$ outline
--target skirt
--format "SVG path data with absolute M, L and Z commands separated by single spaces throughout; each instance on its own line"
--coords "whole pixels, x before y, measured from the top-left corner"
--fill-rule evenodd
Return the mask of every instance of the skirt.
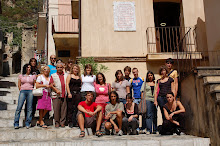
M 38 97 L 38 103 L 37 107 L 38 111 L 39 109 L 43 109 L 46 110 L 51 111 L 51 98 L 49 93 L 44 90 L 43 91 L 43 96 L 42 97 Z

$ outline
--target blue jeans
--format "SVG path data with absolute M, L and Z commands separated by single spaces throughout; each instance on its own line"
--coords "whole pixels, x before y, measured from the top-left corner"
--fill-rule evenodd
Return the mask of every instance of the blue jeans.
M 19 96 L 17 108 L 15 114 L 14 122 L 14 126 L 19 126 L 19 120 L 21 111 L 25 100 L 26 100 L 27 108 L 27 114 L 25 124 L 26 126 L 30 126 L 30 125 L 32 118 L 32 109 L 33 97 L 32 90 L 21 90 Z
M 134 103 L 136 103 L 138 105 L 140 103 L 141 99 L 139 98 L 135 99 L 134 98 Z
M 161 111 L 163 122 L 165 119 L 165 115 L 164 114 L 163 107 L 167 102 L 166 96 L 161 97 L 163 96 L 158 96 L 157 101 Z
M 157 130 L 157 111 L 156 106 L 155 106 L 153 101 L 150 101 L 146 100 L 147 107 L 146 118 L 146 127 L 148 132 L 153 133 L 151 132 L 156 132 Z M 152 128 L 152 124 L 153 126 L 153 131 Z
M 121 103 L 126 104 L 126 99 L 120 98 L 119 97 L 120 102 L 123 102 Z

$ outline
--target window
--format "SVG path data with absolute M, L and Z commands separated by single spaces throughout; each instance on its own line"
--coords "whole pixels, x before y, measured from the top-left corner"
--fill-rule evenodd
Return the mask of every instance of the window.
M 70 57 L 70 50 L 61 50 L 63 51 L 58 51 L 58 57 Z

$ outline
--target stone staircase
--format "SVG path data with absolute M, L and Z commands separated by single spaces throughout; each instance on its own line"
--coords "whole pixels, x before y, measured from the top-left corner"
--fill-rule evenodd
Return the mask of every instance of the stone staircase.
M 65 128 L 55 128 L 51 124 L 47 129 L 36 126 L 29 128 L 31 129 L 26 129 L 23 124 L 24 116 L 24 111 L 21 112 L 20 123 L 20 128 L 16 130 L 13 128 L 14 116 L 17 104 L 19 93 L 17 86 L 17 75 L 12 75 L 11 77 L 3 78 L 0 77 L 0 145 L 7 146 L 30 146 L 34 145 L 38 146 L 47 145 L 64 146 L 62 145 L 85 146 L 92 146 L 115 145 L 128 146 L 139 145 L 162 146 L 183 146 L 187 145 L 192 146 L 209 146 L 210 142 L 210 138 L 204 138 L 187 135 L 183 135 L 179 136 L 175 135 L 168 136 L 154 135 L 138 135 L 114 136 L 104 136 L 99 138 L 91 134 L 91 129 L 86 129 L 86 137 L 82 139 L 78 137 L 81 130 L 78 127 L 70 128 L 66 126 Z M 35 118 L 32 123 L 33 126 L 37 119 Z M 38 110 L 35 115 L 35 117 L 38 117 Z
M 197 67 L 192 74 L 191 74 L 181 82 L 181 96 L 182 102 L 186 109 L 186 125 L 187 133 L 193 135 L 204 137 L 210 137 L 211 141 L 211 145 L 216 145 L 216 146 L 220 145 L 220 127 L 219 123 L 220 119 L 220 67 Z

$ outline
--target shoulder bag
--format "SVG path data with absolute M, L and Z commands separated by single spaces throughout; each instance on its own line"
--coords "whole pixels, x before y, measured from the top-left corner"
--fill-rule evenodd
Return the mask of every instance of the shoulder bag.
M 36 88 L 36 83 L 32 92 L 33 94 L 33 96 L 43 96 L 43 88 Z

